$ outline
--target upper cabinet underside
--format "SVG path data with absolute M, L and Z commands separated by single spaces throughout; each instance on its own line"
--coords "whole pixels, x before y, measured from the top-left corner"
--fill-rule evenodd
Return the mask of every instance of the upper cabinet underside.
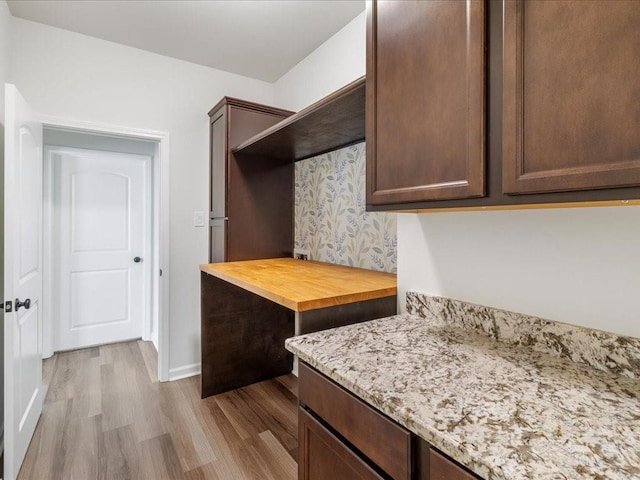
M 258 156 L 298 161 L 364 141 L 365 137 L 365 76 L 357 80 L 237 146 L 233 151 L 237 155 Z

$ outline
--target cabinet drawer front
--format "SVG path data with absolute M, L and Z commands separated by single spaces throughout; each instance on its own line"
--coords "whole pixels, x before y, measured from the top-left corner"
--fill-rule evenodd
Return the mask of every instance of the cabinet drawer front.
M 481 480 L 480 478 L 462 468 L 434 449 L 430 447 L 429 456 L 429 480 Z
M 299 443 L 300 447 L 299 472 L 298 480 L 338 480 L 342 479 L 357 480 L 383 480 L 378 474 L 326 428 L 302 408 L 299 408 Z
M 301 363 L 299 367 L 299 402 L 307 406 L 322 418 L 346 439 L 383 470 L 397 480 L 411 478 L 411 436 L 409 432 L 373 409 L 363 402 L 305 364 Z

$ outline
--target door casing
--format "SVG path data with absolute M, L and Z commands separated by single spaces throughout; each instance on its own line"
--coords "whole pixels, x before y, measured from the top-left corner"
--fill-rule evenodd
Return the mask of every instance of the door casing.
M 152 292 L 151 318 L 157 327 L 158 377 L 159 381 L 169 381 L 169 292 L 170 276 L 169 243 L 170 238 L 169 223 L 169 199 L 170 189 L 169 173 L 170 137 L 168 132 L 148 130 L 78 121 L 46 116 L 40 116 L 43 127 L 80 133 L 96 134 L 157 142 L 158 148 L 153 160 L 153 176 L 151 184 L 152 189 L 153 215 L 151 232 L 152 236 Z M 51 244 L 51 229 L 44 225 L 44 271 L 43 286 L 45 298 L 51 298 L 52 266 L 50 260 L 52 253 L 48 248 Z M 43 357 L 53 355 L 53 343 L 50 307 L 45 303 L 43 307 Z

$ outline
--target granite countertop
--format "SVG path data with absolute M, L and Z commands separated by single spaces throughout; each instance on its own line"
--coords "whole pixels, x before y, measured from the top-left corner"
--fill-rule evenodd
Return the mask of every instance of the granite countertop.
M 404 314 L 287 339 L 286 347 L 304 361 L 439 449 L 487 480 L 502 479 L 640 479 L 640 380 L 604 371 L 522 345 L 511 345 L 475 331 L 461 328 L 432 315 Z

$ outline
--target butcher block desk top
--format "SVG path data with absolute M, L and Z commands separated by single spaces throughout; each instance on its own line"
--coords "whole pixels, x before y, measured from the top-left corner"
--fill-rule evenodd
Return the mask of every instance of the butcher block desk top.
M 290 258 L 269 259 L 206 264 L 199 266 L 202 272 L 214 276 L 295 311 L 299 312 L 397 295 L 396 275 L 382 272 L 312 261 L 297 260 Z

